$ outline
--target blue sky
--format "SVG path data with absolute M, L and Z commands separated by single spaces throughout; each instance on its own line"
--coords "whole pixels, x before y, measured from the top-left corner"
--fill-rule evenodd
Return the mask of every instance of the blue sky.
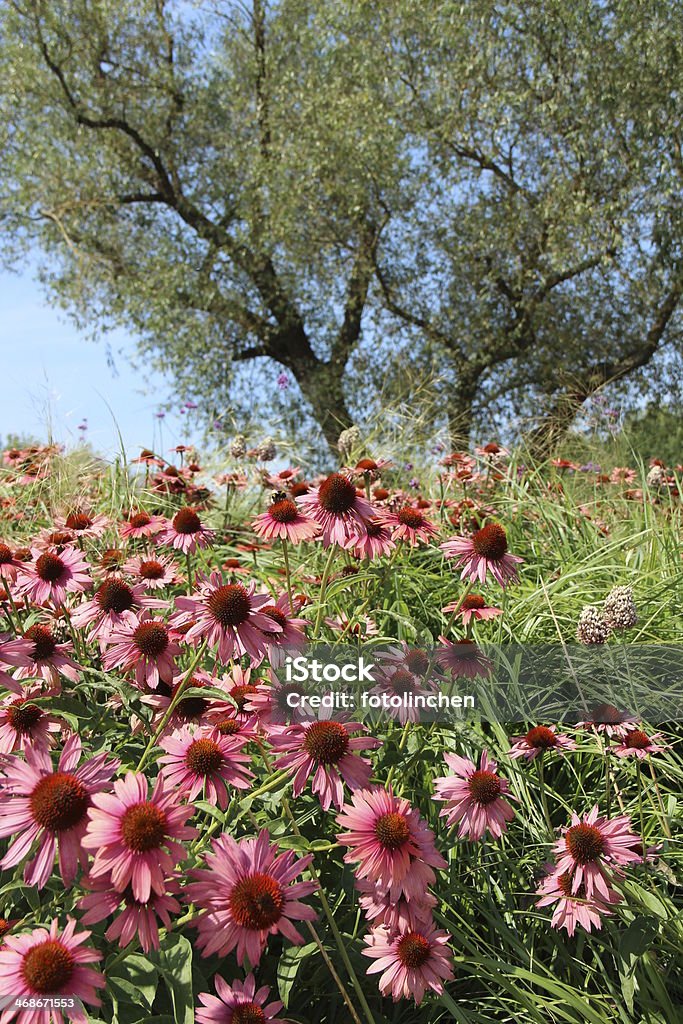
M 0 358 L 3 371 L 0 411 L 0 438 L 5 439 L 9 433 L 29 434 L 45 441 L 50 433 L 54 439 L 70 446 L 77 444 L 81 435 L 78 427 L 85 417 L 88 425 L 87 439 L 101 454 L 112 455 L 119 447 L 117 424 L 129 454 L 135 455 L 137 448 L 161 444 L 167 449 L 180 441 L 187 442 L 188 423 L 184 415 L 168 414 L 162 423 L 154 416 L 169 393 L 161 377 L 147 382 L 131 368 L 127 355 L 135 351 L 135 340 L 123 332 L 111 333 L 109 341 L 115 364 L 115 373 L 108 364 L 105 344 L 93 342 L 80 332 L 62 311 L 50 306 L 32 267 L 18 273 L 0 272 Z

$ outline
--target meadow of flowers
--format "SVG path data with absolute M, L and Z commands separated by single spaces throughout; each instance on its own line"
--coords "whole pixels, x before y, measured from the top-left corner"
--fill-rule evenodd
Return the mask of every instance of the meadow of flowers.
M 430 693 L 444 681 L 475 683 L 490 671 L 485 644 L 675 645 L 681 641 L 683 466 L 608 466 L 559 458 L 534 466 L 493 443 L 468 452 L 434 452 L 430 462 L 414 466 L 362 448 L 356 436 L 341 444 L 339 466 L 315 477 L 277 457 L 270 440 L 250 449 L 238 438 L 221 473 L 208 469 L 193 450 L 144 451 L 127 465 L 47 446 L 4 451 L 0 473 L 0 1024 L 60 1021 L 347 1024 L 538 1022 L 665 1024 L 683 1020 L 680 708 L 672 701 L 669 720 L 642 721 L 626 706 L 599 706 L 580 721 L 497 721 L 473 716 L 451 726 L 397 710 L 368 723 L 347 715 L 287 716 L 282 662 L 312 642 L 393 645 L 373 689 L 383 694 Z

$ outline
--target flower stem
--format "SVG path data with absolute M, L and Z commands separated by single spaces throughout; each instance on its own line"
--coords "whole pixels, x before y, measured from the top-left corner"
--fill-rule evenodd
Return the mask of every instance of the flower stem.
M 151 752 L 169 720 L 173 712 L 181 699 L 184 692 L 188 687 L 193 675 L 205 652 L 208 641 L 205 640 L 173 697 L 159 725 L 150 739 L 136 767 L 135 771 L 140 772 L 147 761 Z
M 358 999 L 366 1017 L 368 1024 L 375 1024 L 375 1020 L 364 993 L 349 957 L 343 938 L 340 932 L 316 870 L 311 863 L 309 870 L 312 876 L 318 885 L 318 895 L 335 940 L 338 949 L 348 975 L 357 995 Z M 285 797 L 282 802 L 285 812 L 289 818 L 294 832 L 298 837 L 302 836 L 288 801 Z
M 549 810 L 545 780 L 544 757 L 544 752 L 542 751 L 537 759 L 537 767 L 542 804 L 548 830 L 552 835 L 553 828 Z
M 291 578 L 291 572 L 286 538 L 282 536 L 281 540 L 283 552 L 283 558 L 286 574 L 286 580 L 287 592 L 291 610 L 291 613 L 294 614 L 294 605 Z
M 324 604 L 332 561 L 335 553 L 335 548 L 333 544 L 330 544 L 328 556 L 323 571 L 320 588 L 318 612 L 317 611 L 314 629 L 314 638 L 317 639 L 321 624 L 324 611 Z

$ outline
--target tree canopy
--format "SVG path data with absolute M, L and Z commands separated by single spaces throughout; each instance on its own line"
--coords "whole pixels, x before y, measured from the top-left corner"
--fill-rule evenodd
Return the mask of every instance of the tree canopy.
M 57 300 L 96 329 L 122 324 L 137 334 L 142 355 L 168 372 L 180 392 L 203 395 L 212 409 L 239 405 L 240 368 L 256 362 L 288 371 L 329 443 L 409 367 L 439 366 L 438 397 L 454 433 L 468 434 L 475 414 L 509 405 L 568 421 L 582 401 L 606 382 L 628 379 L 656 359 L 663 376 L 680 349 L 683 272 L 681 245 L 683 163 L 680 116 L 683 64 L 675 1 L 547 0 L 540 4 L 394 0 L 301 0 L 182 3 L 157 0 L 2 0 L 0 63 L 3 147 L 0 200 L 6 258 L 13 261 L 36 242 L 47 255 L 45 278 Z

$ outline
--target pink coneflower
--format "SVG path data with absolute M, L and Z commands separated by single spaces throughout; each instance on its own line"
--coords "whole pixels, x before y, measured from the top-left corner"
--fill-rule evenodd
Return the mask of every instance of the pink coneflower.
M 440 812 L 440 816 L 446 818 L 448 827 L 460 821 L 459 837 L 466 837 L 474 841 L 480 839 L 488 829 L 494 838 L 499 838 L 507 827 L 507 823 L 514 818 L 515 812 L 504 796 L 509 793 L 509 782 L 497 774 L 497 762 L 489 758 L 488 751 L 483 750 L 478 769 L 470 759 L 453 754 L 445 754 L 443 758 L 456 775 L 435 779 L 435 800 L 446 801 L 446 805 Z
M 392 531 L 385 521 L 375 518 L 366 521 L 364 531 L 351 533 L 344 546 L 359 558 L 373 559 L 385 556 L 395 549 L 396 545 L 392 537 Z
M 658 732 L 650 735 L 639 729 L 633 729 L 626 732 L 622 739 L 620 744 L 612 748 L 615 755 L 621 757 L 635 757 L 639 759 L 644 759 L 650 754 L 662 753 L 667 748 L 666 744 L 657 743 L 663 738 Z
M 164 735 L 172 733 L 186 725 L 201 726 L 209 724 L 209 716 L 212 711 L 222 718 L 235 714 L 235 707 L 226 694 L 226 700 L 189 692 L 217 686 L 218 682 L 203 671 L 196 671 L 185 688 L 185 673 L 175 676 L 170 685 L 162 681 L 155 691 L 142 697 L 142 701 L 154 709 L 151 726 L 156 729 L 163 719 L 170 705 L 175 699 L 179 687 L 183 686 L 184 694 L 176 704 L 164 728 Z
M 312 540 L 320 531 L 320 526 L 307 516 L 303 515 L 293 500 L 278 493 L 272 502 L 267 511 L 258 515 L 252 524 L 252 528 L 257 535 L 270 540 L 279 538 L 298 545 L 301 541 Z
M 13 695 L 0 700 L 0 754 L 10 754 L 18 750 L 24 750 L 28 747 L 47 749 L 55 744 L 55 735 L 65 729 L 65 722 L 48 713 L 41 707 L 33 703 L 31 699 L 40 695 L 40 691 L 24 690 L 20 697 Z
M 84 946 L 91 933 L 87 931 L 76 932 L 76 921 L 69 917 L 64 929 L 60 934 L 58 920 L 54 918 L 49 929 L 39 928 L 29 933 L 8 935 L 0 951 L 0 990 L 11 994 L 18 1000 L 47 1000 L 53 996 L 56 1006 L 43 1009 L 32 1007 L 28 1004 L 26 1009 L 10 1005 L 2 1012 L 1 1019 L 4 1024 L 16 1019 L 16 1024 L 60 1024 L 67 1020 L 87 1024 L 89 1018 L 83 1008 L 76 1006 L 63 1015 L 58 1007 L 57 998 L 61 996 L 74 997 L 92 1006 L 101 1006 L 96 990 L 105 986 L 105 976 L 90 965 L 100 962 L 101 954 L 91 947 Z
M 463 625 L 467 626 L 472 618 L 481 621 L 489 620 L 503 614 L 503 610 L 496 607 L 489 606 L 486 600 L 482 595 L 476 594 L 467 594 L 461 603 L 457 601 L 447 604 L 442 610 L 444 614 L 452 614 L 458 608 L 457 614 L 461 617 Z
M 486 655 L 472 640 L 462 639 L 455 642 L 450 642 L 443 636 L 439 636 L 440 645 L 436 650 L 436 660 L 444 668 L 451 672 L 453 676 L 460 678 L 477 678 L 490 676 L 492 669 L 492 663 Z
M 371 481 L 376 481 L 381 475 L 384 470 L 392 467 L 392 461 L 381 458 L 377 460 L 370 458 L 364 458 L 359 461 L 351 472 L 354 476 Z
M 171 786 L 177 787 L 188 802 L 193 800 L 202 790 L 207 801 L 225 811 L 229 802 L 229 787 L 247 789 L 255 775 L 243 766 L 251 761 L 250 756 L 239 753 L 244 742 L 236 737 L 217 735 L 210 730 L 204 729 L 193 731 L 186 725 L 182 730 L 160 740 L 159 745 L 168 753 L 158 759 L 161 774 Z
M 114 668 L 120 668 L 125 672 L 134 669 L 136 684 L 141 688 L 149 687 L 155 690 L 161 680 L 170 684 L 176 669 L 175 658 L 180 652 L 180 646 L 170 637 L 167 625 L 160 619 L 153 618 L 149 611 L 145 611 L 139 618 L 131 619 L 112 631 L 107 639 L 108 645 L 103 656 L 103 666 L 108 671 Z
M 606 898 L 594 891 L 591 898 L 587 899 L 584 883 L 580 884 L 576 892 L 572 892 L 572 878 L 569 872 L 560 873 L 551 865 L 545 865 L 549 872 L 541 882 L 537 892 L 541 897 L 536 904 L 537 908 L 555 905 L 551 923 L 552 927 L 559 929 L 565 928 L 569 936 L 573 936 L 578 924 L 588 932 L 602 929 L 602 916 L 611 916 L 611 907 L 623 901 L 616 891 L 608 887 Z
M 48 684 L 50 693 L 59 693 L 61 689 L 60 676 L 64 676 L 72 682 L 78 682 L 82 668 L 69 656 L 73 646 L 70 642 L 58 643 L 50 626 L 40 623 L 35 623 L 24 632 L 23 637 L 30 644 L 29 664 L 18 669 L 14 676 L 18 679 L 42 677 Z
M 187 855 L 181 841 L 197 837 L 197 830 L 185 824 L 195 811 L 194 806 L 181 803 L 181 794 L 166 787 L 164 778 L 158 777 L 150 796 L 148 779 L 142 774 L 128 772 L 125 777 L 114 782 L 114 794 L 94 795 L 83 846 L 94 853 L 95 857 L 90 873 L 93 878 L 105 876 L 110 878 L 113 886 L 122 892 L 130 885 L 134 897 L 141 902 L 149 901 L 151 891 L 163 895 L 165 891 L 165 878 L 172 873 L 176 863 Z
M 359 893 L 359 903 L 367 919 L 372 922 L 372 927 L 383 926 L 393 935 L 396 931 L 418 930 L 432 921 L 433 912 L 438 903 L 437 899 L 426 890 L 419 899 L 405 900 L 402 896 L 397 899 L 392 898 L 390 890 L 364 879 L 355 879 L 355 885 Z
M 290 695 L 303 696 L 308 692 L 300 683 L 290 682 L 283 682 L 271 671 L 270 682 L 260 680 L 252 693 L 248 695 L 243 706 L 244 713 L 252 713 L 256 715 L 260 724 L 268 731 L 286 724 L 309 721 L 316 716 L 309 706 L 296 701 L 294 706 L 290 706 L 289 701 Z
M 48 882 L 57 852 L 61 877 L 67 887 L 74 881 L 79 863 L 85 868 L 87 858 L 82 847 L 89 807 L 97 795 L 107 788 L 120 763 L 118 759 L 110 759 L 106 753 L 99 754 L 77 767 L 81 752 L 80 737 L 72 734 L 65 743 L 55 772 L 47 750 L 39 747 L 27 747 L 24 752 L 25 762 L 15 756 L 7 760 L 3 766 L 4 776 L 0 778 L 0 788 L 5 798 L 0 804 L 0 836 L 18 835 L 8 849 L 0 865 L 3 869 L 15 866 L 28 852 L 37 839 L 38 845 L 34 858 L 27 863 L 24 874 L 25 882 L 40 889 Z
M 183 577 L 179 572 L 176 564 L 171 557 L 160 555 L 152 556 L 135 556 L 127 560 L 122 567 L 123 571 L 137 578 L 142 585 L 148 590 L 162 589 L 183 582 Z
M 212 543 L 215 537 L 215 531 L 207 528 L 203 525 L 196 509 L 187 506 L 180 509 L 169 523 L 161 530 L 157 536 L 158 543 L 167 545 L 186 554 L 193 554 L 197 549 L 206 547 Z
M 270 990 L 266 985 L 256 990 L 256 983 L 253 974 L 249 974 L 243 982 L 235 980 L 230 987 L 218 974 L 214 978 L 217 996 L 213 996 L 208 993 L 200 993 L 198 997 L 203 1006 L 195 1010 L 195 1021 L 199 1024 L 274 1024 L 287 1024 L 284 1020 L 275 1015 L 282 1009 L 283 1004 L 279 1001 L 267 1002 Z
M 0 579 L 13 583 L 16 579 L 17 573 L 22 567 L 23 563 L 14 557 L 14 555 L 10 547 L 4 543 L 0 543 Z
M 277 600 L 262 607 L 259 612 L 274 620 L 280 627 L 280 632 L 263 631 L 269 643 L 268 656 L 271 666 L 277 668 L 283 665 L 288 654 L 293 655 L 304 650 L 307 644 L 307 639 L 303 628 L 310 624 L 309 620 L 296 616 L 301 606 L 301 601 L 295 597 L 293 607 L 288 596 L 285 592 Z
M 372 766 L 370 761 L 357 755 L 356 751 L 367 749 L 377 749 L 382 742 L 366 735 L 354 736 L 354 732 L 367 732 L 360 723 L 325 720 L 319 720 L 306 725 L 291 725 L 280 734 L 272 735 L 270 739 L 274 752 L 280 754 L 275 763 L 277 768 L 288 769 L 293 776 L 293 796 L 298 797 L 304 790 L 307 780 L 313 775 L 312 792 L 318 796 L 323 810 L 327 811 L 332 804 L 339 809 L 344 805 L 344 782 L 353 790 L 362 789 L 368 786 L 372 772 Z
M 147 901 L 136 900 L 130 885 L 122 892 L 115 888 L 107 877 L 93 878 L 86 876 L 82 881 L 83 885 L 92 890 L 78 901 L 77 908 L 85 912 L 81 920 L 84 925 L 95 924 L 117 914 L 105 933 L 105 937 L 108 942 L 118 941 L 122 949 L 137 937 L 144 953 L 159 948 L 158 919 L 169 932 L 172 926 L 171 914 L 178 914 L 181 908 L 178 900 L 166 891 L 162 895 L 152 891 Z
M 164 608 L 168 604 L 164 601 L 146 596 L 144 584 L 138 583 L 131 586 L 119 577 L 115 576 L 105 580 L 96 591 L 92 599 L 84 602 L 72 611 L 71 617 L 75 626 L 80 629 L 91 627 L 91 636 L 106 642 L 119 627 L 132 624 L 137 625 L 137 614 L 141 608 Z
M 167 524 L 165 517 L 148 513 L 144 511 L 131 511 L 124 521 L 118 525 L 118 531 L 121 539 L 139 539 L 154 536 L 166 528 Z
M 0 634 L 0 683 L 7 689 L 18 694 L 22 692 L 20 684 L 3 669 L 7 668 L 22 667 L 30 666 L 31 644 L 26 639 L 14 637 L 10 634 Z
M 453 980 L 452 954 L 447 946 L 450 935 L 431 923 L 417 930 L 404 930 L 392 935 L 387 929 L 381 926 L 370 932 L 365 938 L 367 947 L 361 953 L 377 961 L 368 968 L 368 974 L 380 973 L 379 986 L 381 993 L 386 996 L 391 995 L 395 1002 L 403 998 L 413 998 L 416 1004 L 420 1004 L 427 988 L 440 995 L 444 990 L 443 982 Z
M 412 546 L 416 546 L 420 543 L 427 543 L 438 534 L 438 526 L 428 519 L 420 509 L 406 503 L 395 512 L 385 511 L 382 516 L 383 520 L 392 530 L 393 539 L 405 541 Z
M 422 682 L 406 668 L 398 666 L 380 670 L 376 677 L 377 685 L 369 692 L 381 696 L 405 698 L 407 694 L 413 696 L 424 696 L 434 693 L 439 688 L 436 680 Z M 403 700 L 397 707 L 388 706 L 388 713 L 403 725 L 409 722 L 418 722 L 420 718 L 420 709 Z
M 64 517 L 55 517 L 54 523 L 56 528 L 71 531 L 78 537 L 85 537 L 94 538 L 102 536 L 110 524 L 110 520 L 104 515 L 91 515 L 83 511 L 76 510 Z
M 334 543 L 344 546 L 350 537 L 363 532 L 365 525 L 374 515 L 373 505 L 358 494 L 355 486 L 348 476 L 338 473 L 332 473 L 317 488 L 313 488 L 296 500 L 306 514 L 322 526 L 324 547 Z
M 576 750 L 576 743 L 566 735 L 558 733 L 555 725 L 549 726 L 538 725 L 531 728 L 525 735 L 514 738 L 512 747 L 508 752 L 508 756 L 514 759 L 523 757 L 528 760 L 532 760 L 539 756 L 551 751 L 561 753 L 566 750 Z
M 408 800 L 396 797 L 391 790 L 376 787 L 369 789 L 356 791 L 337 817 L 337 824 L 348 830 L 337 835 L 339 843 L 349 848 L 344 857 L 345 863 L 357 863 L 356 876 L 362 879 L 367 879 L 389 890 L 393 900 L 403 895 L 407 900 L 420 899 L 428 886 L 436 880 L 433 868 L 443 868 L 447 863 L 435 849 L 433 834 L 417 811 L 410 804 Z
M 619 738 L 625 737 L 629 731 L 637 728 L 637 717 L 625 711 L 620 711 L 616 706 L 609 704 L 601 704 L 593 708 L 589 718 L 577 723 L 577 727 L 603 734 L 610 738 L 614 737 Z
M 597 803 L 583 819 L 573 812 L 571 826 L 562 830 L 562 836 L 553 848 L 558 855 L 556 869 L 559 874 L 569 872 L 572 879 L 572 893 L 576 894 L 583 882 L 587 899 L 592 899 L 596 892 L 605 899 L 609 900 L 610 867 L 615 874 L 621 875 L 620 866 L 631 863 L 640 863 L 643 857 L 630 848 L 636 846 L 642 853 L 643 843 L 639 837 L 630 831 L 630 820 L 626 815 L 611 819 L 599 817 Z
M 188 643 L 197 645 L 206 639 L 211 647 L 217 649 L 218 656 L 224 664 L 247 653 L 253 664 L 260 664 L 267 650 L 269 640 L 264 634 L 281 632 L 282 627 L 272 618 L 263 613 L 262 608 L 273 601 L 269 594 L 255 594 L 255 584 L 225 583 L 221 574 L 214 570 L 209 576 L 197 574 L 198 597 L 176 597 L 176 604 L 182 614 L 177 617 L 179 626 L 190 623 L 185 636 Z
M 270 844 L 268 832 L 264 828 L 256 839 L 243 839 L 238 842 L 225 833 L 212 842 L 212 852 L 206 854 L 207 868 L 192 872 L 197 881 L 188 884 L 187 898 L 204 910 L 197 922 L 199 947 L 205 957 L 215 953 L 222 957 L 236 949 L 237 962 L 242 966 L 247 958 L 253 967 L 259 963 L 269 935 L 281 933 L 292 943 L 302 946 L 304 939 L 291 922 L 316 919 L 315 910 L 299 901 L 314 892 L 317 887 L 315 882 L 292 882 L 313 860 L 312 855 L 297 859 L 292 851 L 278 853 L 277 846 Z
M 486 525 L 469 537 L 461 536 L 452 538 L 439 546 L 447 558 L 454 559 L 457 567 L 462 567 L 461 579 L 485 584 L 489 572 L 503 588 L 510 581 L 517 580 L 517 564 L 523 562 L 522 558 L 508 552 L 507 536 L 505 530 L 500 524 L 494 522 Z
M 20 595 L 39 605 L 50 603 L 56 607 L 63 605 L 67 592 L 76 593 L 91 588 L 92 582 L 87 563 L 80 552 L 74 548 L 65 548 L 60 550 L 53 548 L 41 552 L 34 548 L 34 562 L 24 563 L 17 579 L 17 590 Z
M 57 529 L 52 527 L 41 529 L 31 544 L 34 552 L 37 550 L 41 552 L 53 548 L 60 552 L 63 548 L 73 546 L 76 542 L 76 535 L 73 530 Z

